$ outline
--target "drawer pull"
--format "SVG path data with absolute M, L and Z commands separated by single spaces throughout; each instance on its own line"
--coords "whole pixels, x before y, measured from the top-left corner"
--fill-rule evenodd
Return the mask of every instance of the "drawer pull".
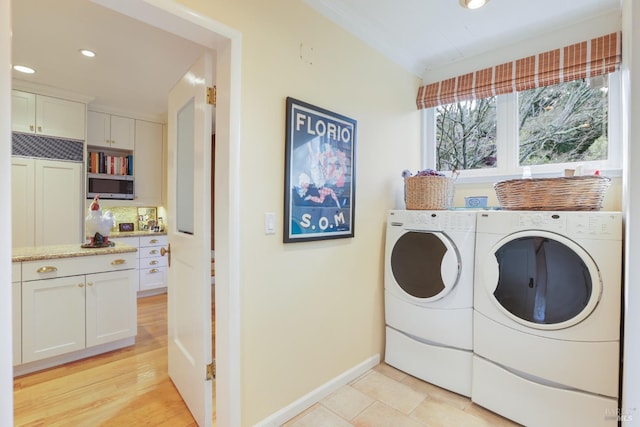
M 37 269 L 37 273 L 44 273 L 55 272 L 57 271 L 57 267 L 51 266 L 45 266 Z
M 153 254 L 157 254 L 158 252 L 159 251 L 155 249 L 153 250 L 152 250 L 148 253 Z
M 158 243 L 158 240 L 157 239 L 154 239 L 150 240 L 150 243 Z
M 124 259 L 116 259 L 111 262 L 111 265 L 121 265 L 126 263 L 126 260 Z
M 158 273 L 159 271 L 158 269 L 154 268 L 150 270 L 149 273 Z
M 158 263 L 158 261 L 157 260 L 153 260 L 152 262 L 151 260 L 149 264 L 152 265 L 157 265 Z

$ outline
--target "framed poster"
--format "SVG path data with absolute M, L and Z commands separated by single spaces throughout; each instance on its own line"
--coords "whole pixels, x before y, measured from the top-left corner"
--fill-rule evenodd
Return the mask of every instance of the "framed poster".
M 286 130 L 284 243 L 354 237 L 355 187 L 355 155 L 357 122 L 346 117 L 289 97 L 286 100 Z

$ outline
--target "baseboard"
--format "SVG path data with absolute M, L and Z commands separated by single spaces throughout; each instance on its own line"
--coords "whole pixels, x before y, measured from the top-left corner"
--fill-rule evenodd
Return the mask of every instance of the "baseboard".
M 270 416 L 255 424 L 256 427 L 271 427 L 280 426 L 285 422 L 289 420 L 329 395 L 343 386 L 348 384 L 380 363 L 380 355 L 376 354 L 317 388 L 289 405 L 281 409 Z
M 48 358 L 19 365 L 13 367 L 15 377 L 61 365 L 67 363 L 86 358 L 95 356 L 104 353 L 130 346 L 135 345 L 135 336 L 122 339 L 108 343 Z

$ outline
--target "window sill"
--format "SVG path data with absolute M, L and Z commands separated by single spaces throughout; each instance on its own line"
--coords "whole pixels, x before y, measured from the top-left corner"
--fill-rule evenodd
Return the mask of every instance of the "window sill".
M 484 174 L 475 174 L 472 170 L 466 173 L 462 171 L 456 180 L 456 184 L 470 184 L 493 183 L 506 180 L 523 178 L 521 174 L 490 174 L 492 175 Z M 606 170 L 601 170 L 600 175 L 612 178 L 618 178 L 622 176 L 622 169 L 608 169 Z M 560 176 L 558 172 L 538 172 L 532 171 L 532 178 L 551 178 Z

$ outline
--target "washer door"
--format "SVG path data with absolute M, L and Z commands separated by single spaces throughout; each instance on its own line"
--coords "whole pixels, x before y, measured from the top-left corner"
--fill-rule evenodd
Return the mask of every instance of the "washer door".
M 390 264 L 393 277 L 400 288 L 409 296 L 423 302 L 433 301 L 443 298 L 453 289 L 459 280 L 461 269 L 460 256 L 455 247 L 446 235 L 438 232 L 414 231 L 407 231 L 396 240 L 391 253 Z
M 576 324 L 588 317 L 598 304 L 602 290 L 602 283 L 598 269 L 593 260 L 581 247 L 572 241 L 557 234 L 540 231 L 526 231 L 511 235 L 501 240 L 494 246 L 487 259 L 484 280 L 490 299 L 510 318 L 520 323 L 536 329 L 562 329 Z

